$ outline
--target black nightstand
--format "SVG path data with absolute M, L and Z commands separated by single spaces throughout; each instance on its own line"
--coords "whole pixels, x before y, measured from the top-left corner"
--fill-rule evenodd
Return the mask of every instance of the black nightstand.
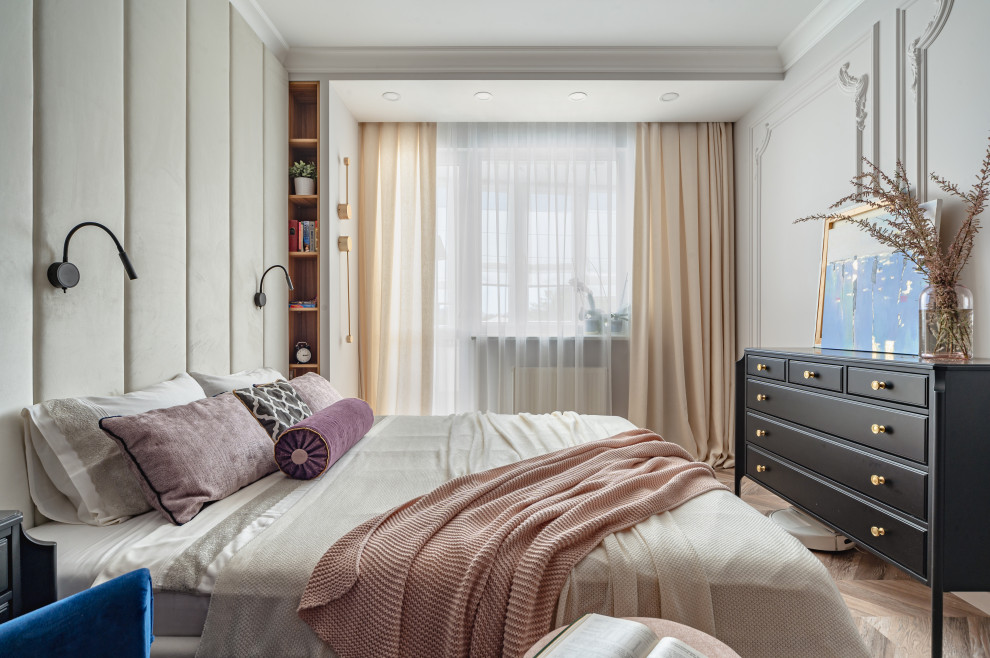
M 56 543 L 37 541 L 26 535 L 22 527 L 23 516 L 19 511 L 0 510 L 0 623 L 4 622 L 53 602 L 57 599 L 56 578 Z

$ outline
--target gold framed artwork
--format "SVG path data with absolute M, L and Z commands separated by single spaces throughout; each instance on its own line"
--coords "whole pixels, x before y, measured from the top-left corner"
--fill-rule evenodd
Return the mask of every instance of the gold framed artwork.
M 923 276 L 905 256 L 878 242 L 848 218 L 881 223 L 887 214 L 885 207 L 865 204 L 841 212 L 842 218 L 826 220 L 823 231 L 815 341 L 815 347 L 891 353 L 918 354 L 918 303 L 920 294 L 926 284 Z M 939 230 L 941 199 L 920 205 L 930 220 Z

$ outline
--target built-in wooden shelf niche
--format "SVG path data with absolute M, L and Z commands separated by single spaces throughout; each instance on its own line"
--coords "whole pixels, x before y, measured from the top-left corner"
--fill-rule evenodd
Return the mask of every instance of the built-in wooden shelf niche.
M 290 301 L 316 300 L 316 308 L 288 308 L 290 377 L 318 371 L 321 355 L 320 306 L 322 302 L 320 274 L 321 254 L 319 247 L 320 223 L 319 180 L 323 173 L 320 162 L 320 90 L 318 81 L 289 82 L 289 124 L 288 128 L 289 164 L 301 160 L 317 163 L 317 182 L 315 194 L 295 195 L 294 182 L 289 180 L 288 217 L 291 227 L 293 221 L 312 221 L 314 228 L 310 251 L 290 250 L 288 256 L 289 270 L 295 288 L 290 293 Z M 297 363 L 295 345 L 301 341 L 308 343 L 312 352 L 312 359 L 306 364 Z

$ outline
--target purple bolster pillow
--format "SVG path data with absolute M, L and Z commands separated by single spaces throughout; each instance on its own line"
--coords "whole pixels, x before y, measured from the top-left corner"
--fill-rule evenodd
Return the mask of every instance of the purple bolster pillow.
M 312 479 L 320 475 L 336 462 L 370 430 L 374 422 L 373 412 L 365 401 L 355 398 L 346 398 L 334 403 L 284 431 L 279 435 L 274 448 L 275 459 L 280 469 L 288 476 L 297 479 Z

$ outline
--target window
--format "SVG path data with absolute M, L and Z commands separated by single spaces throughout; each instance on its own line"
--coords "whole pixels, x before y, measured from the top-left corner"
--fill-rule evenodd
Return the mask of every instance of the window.
M 601 333 L 611 314 L 627 313 L 629 270 L 631 262 L 631 203 L 633 143 L 630 126 L 610 124 L 441 124 L 438 136 L 438 172 L 437 225 L 438 229 L 437 320 L 442 326 L 469 325 L 476 336 L 500 332 L 533 337 Z

